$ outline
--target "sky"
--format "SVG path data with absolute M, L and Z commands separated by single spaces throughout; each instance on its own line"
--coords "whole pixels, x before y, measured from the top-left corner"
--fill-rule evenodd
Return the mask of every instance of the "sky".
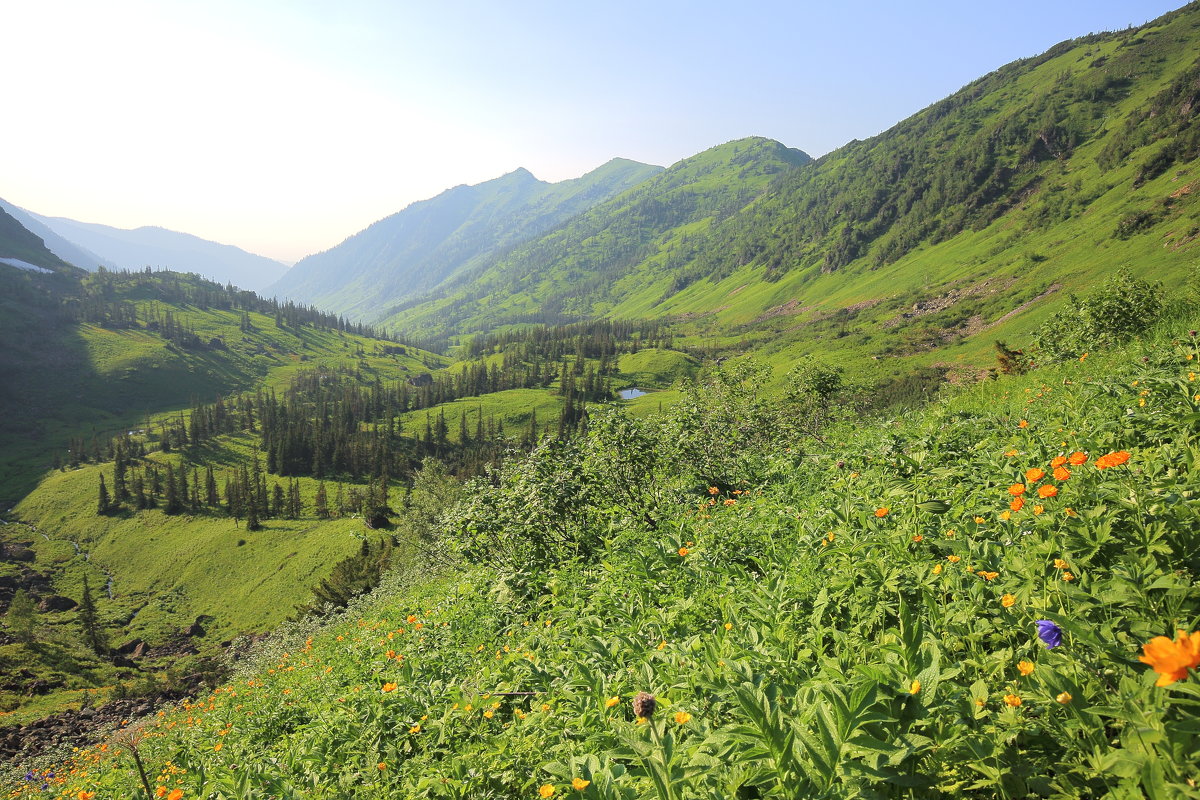
M 1007 62 L 1042 52 L 1063 39 L 1140 24 L 1180 5 L 1182 0 L 1007 0 L 1003 2 L 848 0 L 838 2 L 742 0 L 339 0 L 0 0 L 6 67 L 0 154 L 0 197 L 34 212 L 126 228 L 153 225 L 184 231 L 288 262 L 330 247 L 379 219 L 458 184 L 486 181 L 522 166 L 548 182 L 576 177 L 617 156 L 665 166 L 730 139 L 764 135 L 818 157 L 853 139 L 868 138 Z

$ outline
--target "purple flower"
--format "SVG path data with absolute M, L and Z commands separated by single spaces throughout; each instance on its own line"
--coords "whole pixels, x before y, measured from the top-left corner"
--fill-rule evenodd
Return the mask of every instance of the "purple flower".
M 1048 650 L 1061 645 L 1063 641 L 1062 636 L 1062 631 L 1058 625 L 1052 621 L 1048 620 L 1039 620 L 1035 622 L 1039 638 L 1044 642 Z

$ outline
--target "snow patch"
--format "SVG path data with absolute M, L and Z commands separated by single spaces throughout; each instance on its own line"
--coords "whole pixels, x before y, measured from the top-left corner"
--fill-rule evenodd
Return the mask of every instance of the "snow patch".
M 28 263 L 19 259 L 0 257 L 0 262 L 19 269 L 43 273 L 52 273 L 53 270 L 48 269 Z

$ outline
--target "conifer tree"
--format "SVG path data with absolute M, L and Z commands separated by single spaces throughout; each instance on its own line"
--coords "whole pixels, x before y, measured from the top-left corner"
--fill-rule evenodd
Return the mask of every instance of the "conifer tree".
M 325 484 L 322 480 L 318 486 L 315 498 L 315 513 L 319 519 L 325 520 L 330 518 L 330 513 Z
M 115 454 L 113 489 L 113 497 L 116 503 L 120 504 L 129 500 L 130 496 L 127 486 L 126 476 L 128 464 L 125 455 L 125 448 L 118 442 Z
M 32 643 L 35 639 L 36 621 L 36 607 L 32 598 L 24 589 L 17 589 L 11 600 L 5 618 L 6 625 L 11 630 L 14 637 L 19 641 L 26 644 Z
M 179 514 L 183 509 L 182 503 L 179 497 L 178 489 L 173 466 L 167 462 L 166 469 L 164 492 L 164 512 L 167 514 Z
M 85 644 L 97 655 L 102 655 L 107 649 L 101 628 L 97 619 L 96 611 L 89 584 L 86 576 L 84 576 L 82 594 L 79 606 L 79 621 L 82 631 Z
M 103 474 L 101 472 L 99 486 L 97 512 L 98 515 L 108 515 L 112 509 L 110 497 L 105 482 Z

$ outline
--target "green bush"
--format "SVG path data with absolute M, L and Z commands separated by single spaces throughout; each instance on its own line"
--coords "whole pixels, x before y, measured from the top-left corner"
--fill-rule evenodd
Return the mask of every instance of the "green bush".
M 1039 351 L 1054 361 L 1080 356 L 1093 349 L 1111 347 L 1130 340 L 1147 330 L 1160 319 L 1164 306 L 1163 290 L 1161 284 L 1134 277 L 1128 270 L 1122 270 L 1107 280 L 1095 291 L 1082 299 L 1072 295 L 1068 300 L 1067 307 L 1039 329 L 1036 337 Z

